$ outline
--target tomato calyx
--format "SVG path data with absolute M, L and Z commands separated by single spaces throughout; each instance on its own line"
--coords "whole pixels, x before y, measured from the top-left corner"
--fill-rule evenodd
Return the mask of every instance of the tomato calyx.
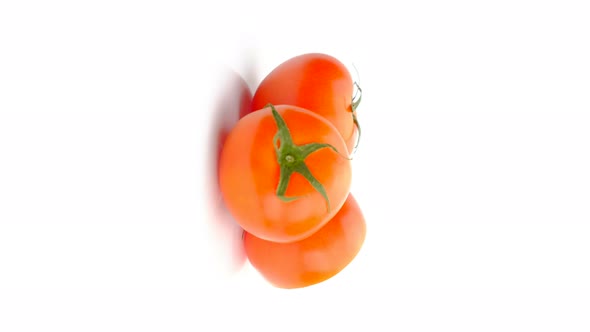
M 293 173 L 299 173 L 311 184 L 313 188 L 321 194 L 326 201 L 328 213 L 330 210 L 330 201 L 324 187 L 313 175 L 305 163 L 305 159 L 314 152 L 324 148 L 330 148 L 338 153 L 337 149 L 333 146 L 327 143 L 310 143 L 302 145 L 296 145 L 293 141 L 290 131 L 284 120 L 271 103 L 266 106 L 271 108 L 272 114 L 278 129 L 273 139 L 273 144 L 277 156 L 277 160 L 280 168 L 280 175 L 276 193 L 277 197 L 285 202 L 294 201 L 304 196 L 293 196 L 289 197 L 285 195 L 290 179 Z
M 362 94 L 362 90 L 360 86 L 357 82 L 354 82 L 354 85 L 357 89 L 357 91 L 353 97 L 352 100 L 351 104 L 353 121 L 354 124 L 357 128 L 358 132 L 358 136 L 354 149 L 353 154 L 357 149 L 360 141 L 361 135 L 361 128 L 358 120 L 356 114 L 356 110 L 360 104 L 361 102 Z

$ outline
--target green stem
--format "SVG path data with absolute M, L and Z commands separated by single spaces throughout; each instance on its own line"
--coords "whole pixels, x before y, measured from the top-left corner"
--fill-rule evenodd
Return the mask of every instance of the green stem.
M 273 139 L 273 143 L 277 157 L 277 159 L 280 169 L 280 175 L 276 193 L 277 197 L 283 201 L 288 202 L 302 198 L 302 196 L 289 197 L 285 195 L 290 179 L 293 173 L 299 173 L 308 181 L 317 192 L 319 192 L 326 201 L 327 209 L 330 213 L 330 201 L 324 186 L 313 175 L 305 163 L 305 159 L 314 152 L 324 148 L 330 148 L 338 153 L 337 149 L 332 145 L 325 143 L 311 143 L 303 145 L 298 145 L 294 144 L 290 131 L 284 120 L 271 103 L 266 106 L 271 108 L 272 114 L 278 129 Z
M 353 82 L 356 87 L 358 91 L 358 97 L 357 99 L 357 94 L 354 95 L 352 99 L 352 105 L 351 103 L 352 111 L 353 123 L 357 128 L 358 132 L 358 136 L 354 149 L 353 153 L 356 152 L 358 146 L 360 141 L 361 135 L 361 127 L 357 118 L 356 114 L 356 110 L 360 104 L 361 103 L 362 95 L 362 90 L 357 82 Z

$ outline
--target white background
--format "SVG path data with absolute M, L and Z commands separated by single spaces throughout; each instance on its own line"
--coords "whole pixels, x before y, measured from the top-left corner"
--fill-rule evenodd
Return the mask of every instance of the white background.
M 0 331 L 204 331 L 250 329 L 261 331 L 310 331 L 350 329 L 360 331 L 590 331 L 590 286 L 590 13 L 584 1 L 457 1 L 352 2 L 176 1 L 4 1 L 0 2 Z M 364 93 L 359 115 L 364 133 L 354 166 L 353 191 L 368 221 L 368 236 L 360 255 L 341 274 L 320 285 L 295 291 L 274 290 L 243 260 L 238 231 L 221 209 L 212 181 L 216 134 L 235 120 L 229 111 L 237 101 L 237 81 L 241 76 L 253 89 L 269 70 L 288 58 L 308 51 L 326 52 L 357 68 Z

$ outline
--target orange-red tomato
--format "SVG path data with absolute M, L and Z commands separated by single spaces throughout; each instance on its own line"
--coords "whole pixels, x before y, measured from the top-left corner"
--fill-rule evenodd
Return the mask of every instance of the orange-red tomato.
M 263 108 L 267 103 L 278 104 L 286 104 L 298 106 L 319 114 L 335 125 L 347 144 L 348 151 L 352 152 L 357 140 L 359 132 L 355 122 L 356 116 L 355 109 L 357 105 L 353 102 L 353 82 L 350 74 L 346 67 L 337 59 L 329 55 L 318 53 L 309 53 L 294 57 L 280 64 L 262 80 L 253 97 L 251 112 Z
M 351 180 L 351 164 L 346 153 L 346 144 L 334 126 L 322 117 L 308 110 L 299 107 L 283 105 L 271 106 L 250 114 L 239 120 L 226 139 L 222 152 L 219 167 L 219 180 L 221 192 L 226 206 L 237 222 L 244 230 L 266 240 L 278 242 L 289 242 L 296 241 L 311 235 L 331 219 L 344 203 L 350 190 Z
M 314 234 L 300 241 L 289 243 L 275 243 L 258 238 L 246 232 L 244 236 L 244 245 L 247 257 L 254 268 L 268 281 L 276 287 L 285 288 L 300 288 L 316 284 L 331 278 L 342 270 L 356 257 L 364 242 L 366 234 L 366 224 L 361 211 L 353 196 L 349 195 L 344 205 L 334 217 L 324 226 Z

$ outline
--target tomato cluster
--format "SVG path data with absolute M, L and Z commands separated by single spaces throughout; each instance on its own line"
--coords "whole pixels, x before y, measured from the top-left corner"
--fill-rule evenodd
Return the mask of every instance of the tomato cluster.
M 346 67 L 334 57 L 317 52 L 294 57 L 279 65 L 263 79 L 254 94 L 251 107 L 245 112 L 227 137 L 222 150 L 219 165 L 219 184 L 224 201 L 229 211 L 244 231 L 244 248 L 250 263 L 270 283 L 281 288 L 296 288 L 309 286 L 331 278 L 347 266 L 359 252 L 365 238 L 366 224 L 360 209 L 350 192 L 352 171 L 350 158 L 360 137 L 360 129 L 356 116 L 356 109 L 361 99 L 352 95 L 355 85 Z

